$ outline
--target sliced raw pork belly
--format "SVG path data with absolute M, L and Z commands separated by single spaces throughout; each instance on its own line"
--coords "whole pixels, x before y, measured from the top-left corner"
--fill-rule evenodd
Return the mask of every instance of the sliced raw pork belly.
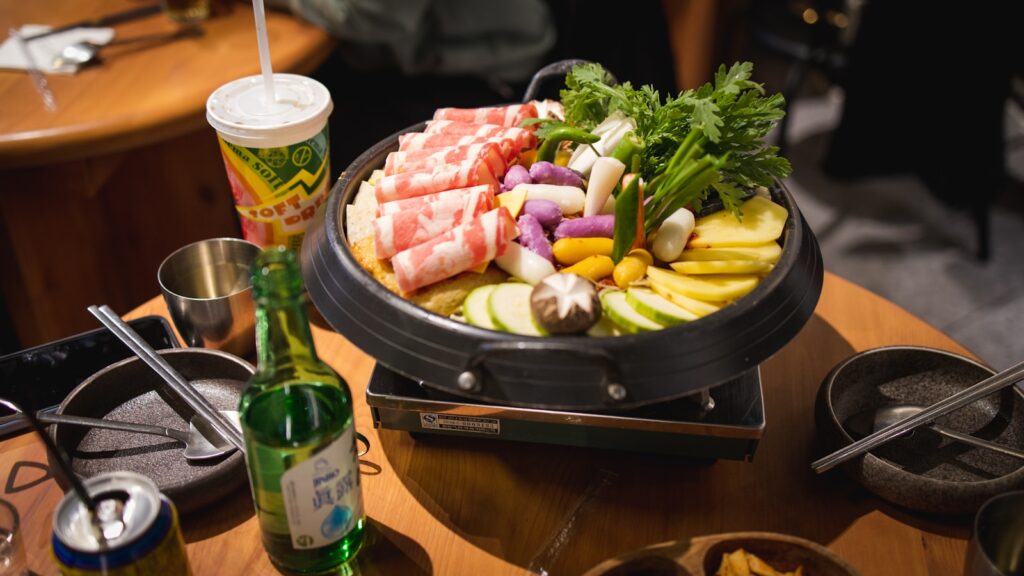
M 398 253 L 391 260 L 400 292 L 407 294 L 421 287 L 449 278 L 478 266 L 503 254 L 509 241 L 517 236 L 518 230 L 507 208 L 503 207 L 487 212 L 471 222 L 457 227 L 424 243 Z
M 452 121 L 448 120 L 431 120 L 426 123 L 425 134 L 468 135 L 483 138 L 500 137 L 512 139 L 520 149 L 532 147 L 536 142 L 536 138 L 532 132 L 526 129 L 489 124 L 478 124 Z
M 488 193 L 492 199 L 498 190 L 490 185 L 479 185 L 471 187 L 451 190 L 379 204 L 377 206 L 376 216 L 380 217 L 405 211 L 418 211 L 436 202 L 449 201 L 454 198 L 463 201 L 470 195 L 477 192 Z
M 506 161 L 510 161 L 517 156 L 520 150 L 513 139 L 504 137 L 479 137 L 471 135 L 411 133 L 399 135 L 399 151 L 419 151 L 424 150 L 464 146 L 482 143 L 493 143 L 499 146 L 502 156 Z
M 494 124 L 507 127 L 519 127 L 524 120 L 538 117 L 538 111 L 533 103 L 496 107 L 486 107 L 465 109 L 461 108 L 443 108 L 436 110 L 433 120 L 447 120 L 477 124 Z
M 499 146 L 492 142 L 484 142 L 466 146 L 462 146 L 389 153 L 385 162 L 384 175 L 390 175 L 405 172 L 427 170 L 478 158 L 484 159 L 495 176 L 500 177 L 504 175 L 507 167 L 503 154 Z
M 469 223 L 492 208 L 494 201 L 494 194 L 486 185 L 472 188 L 470 193 L 464 196 L 455 195 L 433 202 L 414 210 L 407 210 L 377 218 L 373 224 L 377 259 L 387 259 L 402 251 L 427 241 L 461 225 Z
M 407 172 L 382 177 L 376 182 L 374 190 L 378 203 L 382 203 L 429 194 L 442 191 L 485 184 L 495 187 L 499 184 L 484 160 L 476 159 L 464 163 L 447 166 L 434 170 Z

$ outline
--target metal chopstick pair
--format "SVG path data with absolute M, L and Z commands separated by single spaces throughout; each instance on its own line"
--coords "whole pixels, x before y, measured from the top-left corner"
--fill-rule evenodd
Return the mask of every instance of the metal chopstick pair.
M 244 441 L 241 434 L 229 419 L 224 416 L 215 408 L 186 380 L 175 370 L 108 306 L 104 305 L 98 307 L 94 305 L 87 309 L 120 340 L 126 344 L 136 355 L 159 375 L 179 397 L 195 411 L 199 417 L 206 421 L 213 430 L 225 440 L 240 450 L 244 451 Z
M 1021 362 L 926 408 L 920 412 L 884 428 L 863 438 L 812 463 L 811 468 L 820 474 L 842 463 L 881 445 L 918 427 L 1011 385 L 1024 378 L 1024 362 Z

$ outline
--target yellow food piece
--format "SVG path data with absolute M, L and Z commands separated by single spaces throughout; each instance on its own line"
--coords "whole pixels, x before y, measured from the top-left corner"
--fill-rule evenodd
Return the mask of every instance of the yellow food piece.
M 746 554 L 743 549 L 739 549 L 727 555 L 728 567 L 731 572 L 734 576 L 751 576 L 749 568 L 746 559 Z
M 514 189 L 495 196 L 496 207 L 506 207 L 513 219 L 517 218 L 526 200 L 528 189 L 524 187 L 520 188 L 518 187 Z
M 742 221 L 730 212 L 724 210 L 698 219 L 688 244 L 687 248 L 708 248 L 754 246 L 776 241 L 781 235 L 788 216 L 786 209 L 771 201 L 756 195 L 741 205 Z
M 703 317 L 719 310 L 727 304 L 720 302 L 707 302 L 695 299 L 671 290 L 667 288 L 662 284 L 656 283 L 652 281 L 651 286 L 656 293 L 677 305 L 691 312 L 700 317 Z
M 556 152 L 555 161 L 554 163 L 559 166 L 567 166 L 572 154 L 572 153 L 567 150 L 561 150 Z
M 732 260 L 755 260 L 775 264 L 781 256 L 782 248 L 775 241 L 765 244 L 746 247 L 733 247 L 698 249 L 687 249 L 681 255 L 678 261 L 709 261 Z
M 614 263 L 610 257 L 605 255 L 592 255 L 578 262 L 573 265 L 560 270 L 561 273 L 572 273 L 577 274 L 590 280 L 596 282 L 612 273 L 615 267 Z
M 770 566 L 758 557 L 750 553 L 746 553 L 747 562 L 751 572 L 758 576 L 782 576 L 782 574 Z
M 529 169 L 532 164 L 536 161 L 537 149 L 533 148 L 522 152 L 519 156 L 518 163 L 524 167 Z
M 469 272 L 473 272 L 479 274 L 483 274 L 487 269 L 490 264 L 490 261 L 485 261 L 487 262 L 482 263 L 478 266 L 469 270 Z
M 613 278 L 617 286 L 622 289 L 627 288 L 630 284 L 643 278 L 646 274 L 647 267 L 653 263 L 653 259 L 648 251 L 641 249 L 633 249 L 615 266 L 613 273 Z
M 682 274 L 698 275 L 721 274 L 764 274 L 771 270 L 773 264 L 752 260 L 723 260 L 719 261 L 676 262 L 669 264 L 673 269 Z
M 509 276 L 496 267 L 491 265 L 482 273 L 467 272 L 420 289 L 405 297 L 412 302 L 426 309 L 441 315 L 447 316 L 457 311 L 470 291 L 477 287 L 490 284 L 498 284 L 507 280 Z M 350 246 L 351 252 L 360 265 L 380 283 L 391 292 L 401 295 L 389 260 L 378 260 L 375 255 L 374 237 L 370 236 Z
M 757 556 L 740 548 L 730 553 L 723 554 L 721 563 L 714 576 L 803 576 L 803 567 L 799 565 L 795 571 L 783 573 L 773 568 Z
M 613 240 L 609 238 L 562 238 L 554 243 L 552 247 L 552 253 L 557 262 L 563 265 L 572 265 L 594 255 L 611 256 L 613 244 Z
M 665 288 L 689 297 L 709 302 L 720 302 L 734 300 L 748 293 L 756 287 L 759 281 L 759 277 L 752 275 L 710 275 L 698 277 L 680 275 L 674 272 L 652 266 L 648 268 L 647 273 L 652 283 L 662 284 Z

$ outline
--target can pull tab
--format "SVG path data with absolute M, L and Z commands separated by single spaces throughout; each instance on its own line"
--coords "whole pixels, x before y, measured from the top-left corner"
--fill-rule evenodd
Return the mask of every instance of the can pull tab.
M 122 491 L 103 493 L 96 499 L 97 503 L 95 513 L 103 539 L 108 541 L 118 539 L 124 532 L 126 527 L 125 518 L 125 502 L 129 499 L 129 495 Z

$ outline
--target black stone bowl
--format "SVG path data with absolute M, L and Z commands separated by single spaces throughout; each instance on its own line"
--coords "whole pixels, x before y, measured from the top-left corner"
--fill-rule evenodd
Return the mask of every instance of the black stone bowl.
M 422 123 L 384 139 L 356 159 L 337 180 L 326 203 L 306 233 L 301 254 L 303 274 L 312 301 L 331 327 L 385 366 L 405 376 L 451 393 L 489 402 L 535 408 L 579 410 L 617 410 L 666 401 L 723 383 L 763 362 L 793 339 L 813 313 L 821 291 L 823 270 L 820 248 L 790 194 L 780 182 L 772 193 L 775 201 L 787 208 L 790 216 L 783 232 L 781 260 L 756 289 L 733 304 L 700 320 L 651 333 L 598 338 L 577 336 L 529 337 L 482 329 L 425 310 L 387 290 L 362 268 L 350 251 L 344 227 L 344 208 L 353 200 L 361 182 L 383 165 L 386 155 L 398 147 L 398 134 L 423 129 Z
M 73 471 L 84 479 L 105 472 L 128 470 L 150 477 L 183 514 L 215 502 L 246 484 L 247 474 L 243 455 L 238 450 L 225 457 L 206 461 L 187 461 L 184 456 L 184 446 L 173 439 L 122 431 L 91 429 L 86 427 L 56 424 L 50 426 L 50 432 L 56 443 L 70 455 Z M 91 376 L 74 389 L 61 404 L 57 413 L 125 421 L 188 430 L 189 421 L 195 412 L 168 390 L 163 380 L 138 358 L 133 357 L 113 364 Z M 161 350 L 159 354 L 180 373 L 218 410 L 237 410 L 241 393 L 254 368 L 244 360 L 225 352 L 199 348 Z
M 999 493 L 1024 486 L 1024 461 L 988 450 L 976 448 L 947 439 L 925 426 L 841 465 L 844 470 L 869 490 L 887 501 L 917 511 L 948 515 L 972 515 L 984 501 Z M 935 349 L 907 346 L 896 346 L 872 349 L 856 354 L 835 367 L 825 379 L 819 391 L 816 413 L 818 429 L 835 450 L 855 441 L 856 421 L 877 408 L 889 404 L 930 405 L 993 375 L 993 370 L 963 356 Z M 1007 446 L 1024 449 L 1024 395 L 1019 388 L 1012 386 L 935 420 L 939 425 Z

